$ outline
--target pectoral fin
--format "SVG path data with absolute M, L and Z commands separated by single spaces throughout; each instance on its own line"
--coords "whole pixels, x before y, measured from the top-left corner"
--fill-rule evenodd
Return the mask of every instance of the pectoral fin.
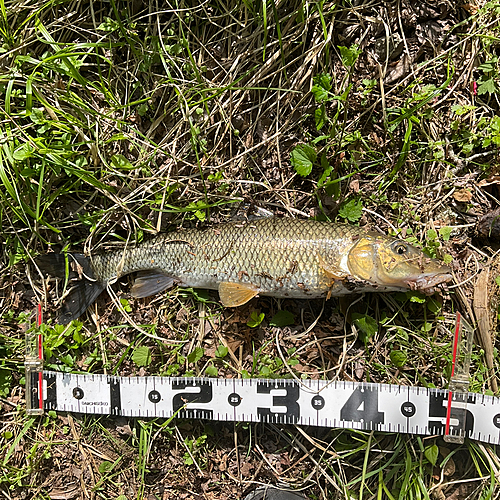
M 246 284 L 226 282 L 222 282 L 219 286 L 219 293 L 222 304 L 226 307 L 235 307 L 240 306 L 246 303 L 258 294 L 256 287 L 250 284 Z
M 153 270 L 151 271 L 142 271 L 137 274 L 137 277 L 131 290 L 132 296 L 138 298 L 144 298 L 158 293 L 173 286 L 174 282 L 173 278 L 164 274 L 160 271 Z
M 330 278 L 336 280 L 341 280 L 345 279 L 349 274 L 345 272 L 328 264 L 322 257 L 321 255 L 318 255 L 319 263 L 320 266 L 326 275 Z

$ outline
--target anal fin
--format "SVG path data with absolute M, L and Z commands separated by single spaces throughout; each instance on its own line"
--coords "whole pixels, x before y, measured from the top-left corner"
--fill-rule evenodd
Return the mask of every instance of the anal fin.
M 137 277 L 132 287 L 131 292 L 132 296 L 136 298 L 144 298 L 158 293 L 173 286 L 174 282 L 173 278 L 157 270 L 140 271 L 137 275 Z
M 219 293 L 222 304 L 226 307 L 235 307 L 240 306 L 248 302 L 258 294 L 258 290 L 254 285 L 228 282 L 222 282 L 219 286 Z

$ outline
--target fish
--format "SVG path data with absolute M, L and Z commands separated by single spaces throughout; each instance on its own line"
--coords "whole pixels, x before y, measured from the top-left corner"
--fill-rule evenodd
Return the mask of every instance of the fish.
M 179 230 L 158 235 L 150 240 L 133 246 L 87 255 L 76 253 L 39 255 L 35 262 L 43 273 L 67 280 L 72 286 L 63 301 L 58 323 L 66 324 L 79 317 L 97 298 L 104 289 L 121 277 L 131 273 L 138 273 L 130 292 L 133 297 L 140 298 L 151 296 L 176 285 L 188 287 L 218 290 L 222 306 L 237 308 L 257 296 L 305 299 L 340 296 L 357 293 L 417 290 L 427 294 L 433 294 L 437 286 L 452 280 L 451 269 L 439 260 L 428 257 L 419 249 L 400 239 L 376 233 L 357 226 L 312 220 L 273 217 L 241 222 L 229 222 L 201 229 Z

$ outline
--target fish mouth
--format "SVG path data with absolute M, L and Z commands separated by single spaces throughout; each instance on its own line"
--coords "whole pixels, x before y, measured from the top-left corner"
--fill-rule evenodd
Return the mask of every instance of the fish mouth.
M 432 295 L 436 290 L 435 290 L 437 286 L 450 281 L 454 278 L 453 277 L 450 272 L 444 272 L 442 273 L 433 273 L 421 275 L 415 278 L 406 280 L 405 282 L 410 289 L 422 292 L 428 295 Z

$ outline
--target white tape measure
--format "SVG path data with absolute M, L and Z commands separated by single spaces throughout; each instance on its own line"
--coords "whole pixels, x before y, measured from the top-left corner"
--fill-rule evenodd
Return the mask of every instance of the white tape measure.
M 490 396 L 456 393 L 451 396 L 449 390 L 367 383 L 315 381 L 309 380 L 298 382 L 294 380 L 185 378 L 155 377 L 121 377 L 87 374 L 80 375 L 59 372 L 43 371 L 41 393 L 38 373 L 32 372 L 30 404 L 32 408 L 78 413 L 148 418 L 154 417 L 167 418 L 173 417 L 225 421 L 262 422 L 356 429 L 427 435 L 440 435 L 460 438 L 464 436 L 494 444 L 500 444 L 500 400 Z
M 27 412 L 38 415 L 45 410 L 116 416 L 151 418 L 182 418 L 240 422 L 262 422 L 356 429 L 426 435 L 441 435 L 449 442 L 463 442 L 464 437 L 500 445 L 500 398 L 467 392 L 472 330 L 467 324 L 468 335 L 464 342 L 460 342 L 463 323 L 458 314 L 453 347 L 452 377 L 449 390 L 381 384 L 318 380 L 276 379 L 232 379 L 165 377 L 120 377 L 96 374 L 75 374 L 43 370 L 42 340 L 39 332 L 27 337 L 26 384 Z M 41 324 L 41 309 L 37 324 Z

